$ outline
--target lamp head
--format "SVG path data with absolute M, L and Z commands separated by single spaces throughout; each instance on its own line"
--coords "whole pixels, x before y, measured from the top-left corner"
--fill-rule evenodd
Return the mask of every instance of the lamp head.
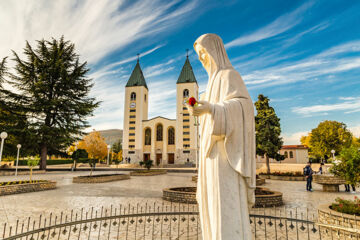
M 1 140 L 2 139 L 6 139 L 8 136 L 9 135 L 5 132 L 2 132 L 0 135 Z
M 107 148 L 110 149 L 112 147 L 109 145 L 107 145 Z
M 19 150 L 21 148 L 21 144 L 18 144 L 17 147 Z

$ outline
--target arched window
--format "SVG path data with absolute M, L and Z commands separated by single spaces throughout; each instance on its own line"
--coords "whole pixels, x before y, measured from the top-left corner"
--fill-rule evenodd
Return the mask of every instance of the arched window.
M 136 94 L 137 93 L 133 92 L 131 94 L 131 101 L 135 101 L 136 99 Z
M 288 152 L 286 150 L 284 153 L 285 158 L 288 158 Z
M 293 158 L 293 153 L 294 152 L 290 151 L 290 158 Z
M 149 128 L 148 127 L 145 131 L 145 145 L 151 145 L 151 129 Z
M 144 96 L 144 100 L 146 103 L 146 93 Z
M 157 133 L 156 138 L 156 140 L 159 141 L 163 141 L 163 128 L 162 124 L 158 124 L 156 130 L 156 135 Z
M 184 89 L 183 93 L 183 97 L 186 98 L 190 97 L 189 96 L 189 90 L 188 89 Z
M 171 126 L 168 130 L 168 145 L 174 145 L 175 143 L 175 129 L 172 127 Z

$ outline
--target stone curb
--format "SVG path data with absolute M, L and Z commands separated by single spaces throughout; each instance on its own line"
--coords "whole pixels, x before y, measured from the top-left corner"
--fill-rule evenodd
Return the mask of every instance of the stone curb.
M 73 177 L 73 183 L 101 183 L 115 181 L 130 179 L 130 175 L 128 174 L 111 174 L 105 175 L 92 175 L 91 177 L 89 176 L 83 176 Z
M 56 187 L 56 182 L 52 181 L 43 181 L 45 182 L 32 183 L 18 184 L 14 185 L 0 186 L 0 196 L 15 194 L 25 193 L 29 192 L 33 192 L 49 190 L 57 188 Z

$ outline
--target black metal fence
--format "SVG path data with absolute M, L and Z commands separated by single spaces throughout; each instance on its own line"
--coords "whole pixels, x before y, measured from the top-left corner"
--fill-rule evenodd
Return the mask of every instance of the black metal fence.
M 2 239 L 6 240 L 15 239 L 33 240 L 56 239 L 89 239 L 122 239 L 126 240 L 169 239 L 188 239 L 192 240 L 197 239 L 201 239 L 201 232 L 198 214 L 198 209 L 196 205 L 162 203 L 156 202 L 157 203 L 145 204 L 112 206 L 109 208 L 102 207 L 98 209 L 91 208 L 87 212 L 83 209 L 66 214 L 62 213 L 58 215 L 51 213 L 47 216 L 40 215 L 39 218 L 28 218 L 23 221 L 17 220 L 15 224 L 11 225 L 4 223 L 2 234 Z M 294 239 L 298 240 L 311 239 L 345 239 L 333 231 L 328 231 L 329 228 L 323 224 L 316 224 L 316 213 L 305 210 L 282 208 L 264 209 L 255 209 L 251 211 L 250 218 L 254 239 Z M 360 235 L 349 235 L 346 239 L 358 239 Z

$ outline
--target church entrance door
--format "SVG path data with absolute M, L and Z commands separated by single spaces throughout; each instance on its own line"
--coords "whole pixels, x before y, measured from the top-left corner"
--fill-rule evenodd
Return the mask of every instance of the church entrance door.
M 143 159 L 143 161 L 147 161 L 150 160 L 150 154 L 149 153 L 145 153 Z
M 162 154 L 156 154 L 156 164 L 157 166 L 160 165 L 160 164 L 162 160 Z
M 174 164 L 174 153 L 169 153 L 168 156 L 168 164 Z

